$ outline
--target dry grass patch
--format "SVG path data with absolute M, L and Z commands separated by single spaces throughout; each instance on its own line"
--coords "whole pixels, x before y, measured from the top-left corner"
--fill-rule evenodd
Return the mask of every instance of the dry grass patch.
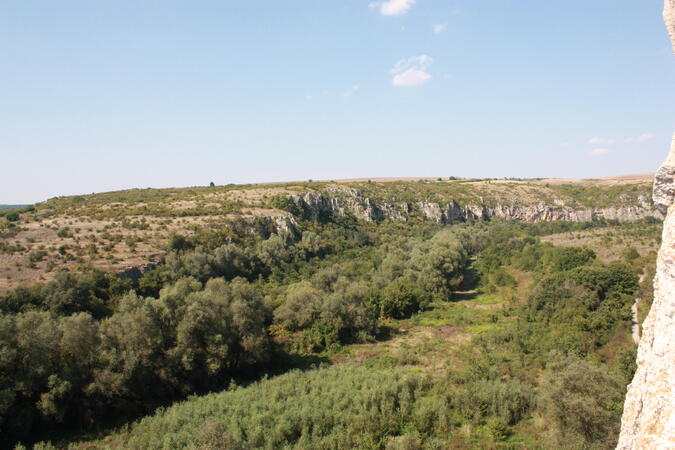
M 541 240 L 557 246 L 578 247 L 587 247 L 593 250 L 600 259 L 605 262 L 610 262 L 622 259 L 622 253 L 626 248 L 631 247 L 636 249 L 640 256 L 644 256 L 653 251 L 657 251 L 659 246 L 659 241 L 652 236 L 645 236 L 638 238 L 627 236 L 621 230 L 612 228 L 604 228 L 591 230 L 560 233 L 542 237 Z

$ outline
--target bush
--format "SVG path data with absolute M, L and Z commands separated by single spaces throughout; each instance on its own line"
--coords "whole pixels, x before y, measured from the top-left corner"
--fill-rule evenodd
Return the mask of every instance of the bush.
M 403 277 L 399 277 L 386 286 L 380 295 L 379 302 L 380 316 L 399 319 L 408 317 L 419 310 L 424 301 L 424 291 L 418 286 L 416 282 L 408 278 Z
M 629 247 L 622 251 L 622 258 L 627 261 L 633 261 L 639 258 L 641 256 L 640 255 L 637 250 L 633 247 Z
M 504 424 L 513 425 L 525 417 L 534 403 L 534 396 L 531 387 L 517 380 L 504 381 L 498 380 L 478 380 L 469 382 L 457 389 L 452 398 L 451 405 L 459 411 L 466 418 L 477 422 L 481 422 L 488 417 L 494 417 Z
M 285 301 L 274 312 L 274 322 L 291 331 L 302 331 L 298 346 L 303 351 L 317 351 L 334 345 L 357 341 L 362 341 L 374 335 L 377 328 L 377 315 L 369 303 L 370 290 L 366 284 L 352 282 L 343 277 L 336 281 L 331 292 L 327 294 L 313 287 L 307 282 L 296 283 L 287 289 Z
M 274 311 L 274 320 L 282 326 L 290 330 L 297 330 L 306 328 L 313 324 L 321 316 L 322 298 L 323 294 L 306 282 L 301 282 L 288 287 L 286 294 L 286 298 L 282 305 Z
M 569 270 L 584 265 L 588 264 L 593 261 L 596 257 L 595 253 L 591 250 L 587 248 L 575 247 L 554 247 L 544 256 L 554 272 L 559 272 Z
M 625 387 L 622 382 L 602 368 L 578 358 L 554 353 L 550 357 L 546 372 L 544 384 L 541 389 L 540 400 L 542 410 L 546 418 L 556 424 L 561 431 L 561 438 L 580 436 L 587 444 L 594 443 L 606 448 L 613 448 L 617 442 Z

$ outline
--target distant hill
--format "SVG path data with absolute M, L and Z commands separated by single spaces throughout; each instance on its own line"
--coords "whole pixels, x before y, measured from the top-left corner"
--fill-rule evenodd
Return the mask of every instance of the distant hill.
M 0 204 L 0 210 L 4 210 L 21 208 L 30 205 L 23 205 L 25 204 L 19 205 L 14 205 Z
M 467 221 L 512 220 L 527 222 L 610 220 L 614 221 L 661 220 L 664 216 L 651 203 L 652 174 L 590 179 L 485 179 L 450 177 L 440 178 L 390 178 L 328 181 L 300 181 L 296 182 L 153 189 L 134 189 L 96 194 L 58 197 L 23 208 L 19 205 L 0 205 L 0 294 L 21 284 L 50 280 L 61 269 L 85 266 L 111 272 L 143 271 L 160 261 L 172 234 L 189 235 L 224 229 L 247 229 L 262 236 L 280 228 L 294 235 L 298 228 L 330 222 L 339 224 L 364 222 L 375 228 L 379 223 L 388 222 L 393 226 L 426 222 L 444 225 Z M 9 208 L 18 208 L 10 221 L 3 218 Z

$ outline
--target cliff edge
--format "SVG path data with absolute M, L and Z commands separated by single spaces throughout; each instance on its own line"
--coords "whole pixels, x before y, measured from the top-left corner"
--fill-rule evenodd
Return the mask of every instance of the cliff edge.
M 637 370 L 629 387 L 624 406 L 618 449 L 650 449 L 675 448 L 675 206 L 673 202 L 675 198 L 675 134 L 670 153 L 656 174 L 653 191 L 653 197 L 655 205 L 667 214 L 664 223 L 662 238 L 662 244 L 657 257 L 657 264 L 654 282 L 654 300 L 650 311 L 643 325 L 643 333 L 638 347 Z M 675 0 L 665 0 L 663 16 L 675 50 Z

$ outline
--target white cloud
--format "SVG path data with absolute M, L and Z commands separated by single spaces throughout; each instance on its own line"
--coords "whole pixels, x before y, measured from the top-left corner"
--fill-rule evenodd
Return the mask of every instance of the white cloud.
M 392 80 L 392 85 L 398 87 L 404 87 L 415 86 L 423 84 L 433 77 L 425 71 L 413 68 L 411 68 L 403 72 L 394 76 Z
M 644 133 L 636 137 L 630 137 L 625 139 L 624 142 L 631 143 L 640 143 L 645 142 L 653 138 L 654 136 L 653 134 L 649 133 Z
M 572 144 L 571 143 L 566 141 L 567 142 L 562 142 L 558 145 L 562 148 L 567 148 L 571 147 Z
M 588 140 L 587 144 L 592 145 L 611 145 L 622 142 L 627 143 L 642 143 L 652 139 L 654 135 L 650 133 L 643 133 L 638 136 L 634 137 L 629 137 L 624 139 L 612 138 L 608 138 L 594 137 Z
M 361 87 L 360 84 L 354 84 L 346 91 L 341 95 L 345 98 L 353 96 L 360 88 Z
M 412 6 L 416 0 L 386 0 L 388 1 L 374 2 L 369 4 L 370 8 L 375 8 L 383 15 L 388 16 L 401 15 L 406 13 Z
M 605 148 L 594 148 L 596 149 L 592 149 L 589 153 L 590 156 L 603 156 L 608 154 L 609 152 L 609 150 Z
M 433 24 L 433 31 L 435 34 L 439 34 L 445 31 L 447 26 L 447 23 L 444 23 L 440 24 Z
M 431 57 L 424 55 L 415 56 L 407 59 L 399 60 L 391 71 L 394 76 L 392 80 L 392 85 L 398 87 L 402 87 L 417 86 L 425 83 L 431 79 L 432 75 L 426 72 L 433 61 Z
M 594 138 L 589 139 L 587 143 L 591 145 L 609 145 L 613 144 L 618 140 L 610 138 L 592 137 Z

